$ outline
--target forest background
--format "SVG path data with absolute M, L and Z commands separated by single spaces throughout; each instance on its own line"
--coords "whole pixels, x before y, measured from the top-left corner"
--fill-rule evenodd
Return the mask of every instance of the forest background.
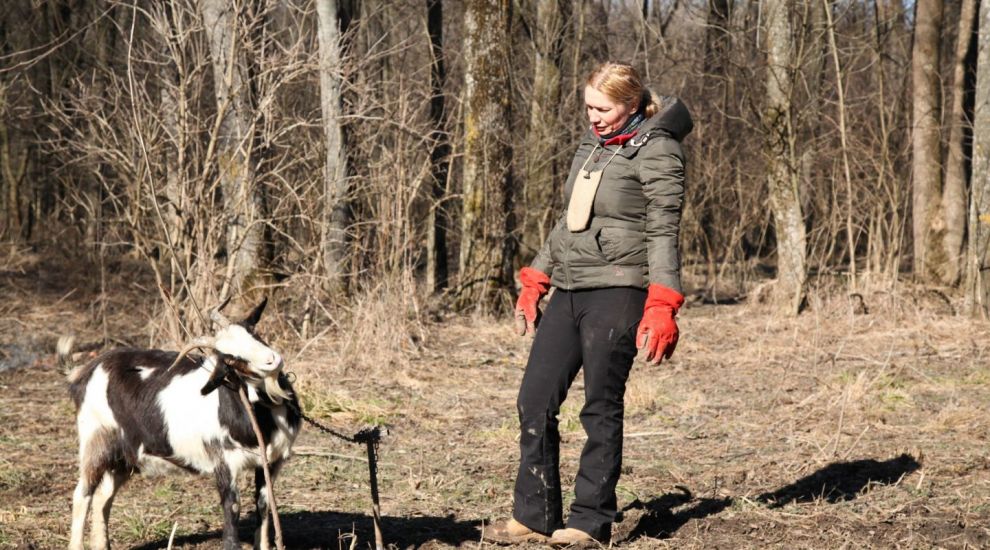
M 697 129 L 687 141 L 689 168 L 681 244 L 683 262 L 700 297 L 745 296 L 768 274 L 775 282 L 767 292 L 783 313 L 796 314 L 805 304 L 809 277 L 839 276 L 846 291 L 894 286 L 903 278 L 965 293 L 970 314 L 986 315 L 987 242 L 989 134 L 972 131 L 990 111 L 990 53 L 977 39 L 989 30 L 990 7 L 971 0 L 882 1 L 481 1 L 297 2 L 290 0 L 63 1 L 5 1 L 1 21 L 3 67 L 0 73 L 0 227 L 7 252 L 24 247 L 91 261 L 101 279 L 121 261 L 138 261 L 154 278 L 156 340 L 179 340 L 202 328 L 201 310 L 231 295 L 247 301 L 275 291 L 304 333 L 333 320 L 332 308 L 365 293 L 388 296 L 409 308 L 504 311 L 513 303 L 515 269 L 531 260 L 561 208 L 561 188 L 574 143 L 585 127 L 582 101 L 583 77 L 600 60 L 617 59 L 634 63 L 657 92 L 682 97 L 693 111 Z

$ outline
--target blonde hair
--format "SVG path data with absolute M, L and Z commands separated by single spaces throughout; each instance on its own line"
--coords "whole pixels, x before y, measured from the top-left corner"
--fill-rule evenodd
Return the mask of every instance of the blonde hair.
M 585 84 L 603 93 L 614 101 L 630 106 L 638 105 L 648 119 L 660 111 L 660 105 L 657 98 L 646 88 L 638 72 L 635 68 L 626 63 L 609 61 L 601 64 L 590 73 Z

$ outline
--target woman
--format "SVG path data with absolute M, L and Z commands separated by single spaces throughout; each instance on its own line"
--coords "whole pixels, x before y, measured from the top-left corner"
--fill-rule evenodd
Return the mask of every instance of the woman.
M 684 186 L 685 161 L 680 142 L 694 126 L 686 107 L 678 99 L 655 96 L 645 88 L 637 71 L 627 63 L 603 63 L 588 76 L 584 95 L 590 127 L 578 146 L 564 190 L 567 209 L 532 263 L 519 272 L 522 288 L 515 310 L 522 334 L 536 332 L 518 398 L 521 459 L 515 486 L 513 518 L 495 523 L 488 532 L 496 540 L 507 543 L 540 541 L 560 545 L 589 541 L 608 542 L 617 509 L 616 490 L 621 464 L 625 385 L 638 347 L 644 349 L 647 362 L 658 364 L 673 353 L 679 335 L 674 317 L 682 304 L 678 241 Z M 583 366 L 586 402 L 579 416 L 587 436 L 575 485 L 575 498 L 565 527 L 563 522 L 559 468 L 559 437 L 557 416 L 570 384 Z M 556 289 L 542 317 L 537 305 L 552 285 Z

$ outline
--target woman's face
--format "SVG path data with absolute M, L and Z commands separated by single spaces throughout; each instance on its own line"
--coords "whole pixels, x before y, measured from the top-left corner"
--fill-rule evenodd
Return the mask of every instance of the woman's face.
M 638 106 L 626 105 L 615 101 L 602 92 L 590 86 L 586 86 L 584 93 L 587 113 L 589 120 L 599 135 L 606 135 L 621 129 L 635 111 Z

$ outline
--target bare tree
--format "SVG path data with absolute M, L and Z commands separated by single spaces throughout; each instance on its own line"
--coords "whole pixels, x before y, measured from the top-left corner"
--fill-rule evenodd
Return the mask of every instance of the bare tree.
M 32 127 L 32 103 L 39 103 L 38 98 L 43 97 L 50 91 L 42 82 L 49 74 L 48 67 L 38 63 L 38 66 L 19 73 L 4 70 L 0 77 L 0 217 L 0 236 L 9 242 L 25 241 L 31 234 L 31 218 L 39 212 L 32 212 L 33 185 L 28 179 L 33 159 L 31 134 L 36 131 Z M 11 2 L 0 9 L 0 51 L 5 63 L 13 64 L 24 59 L 23 52 L 31 52 L 36 46 L 36 39 L 22 27 L 41 20 L 47 21 L 48 13 L 44 5 L 38 11 L 23 3 Z M 34 92 L 35 85 L 40 89 L 41 95 Z
M 938 267 L 944 260 L 938 238 L 932 234 L 933 229 L 940 232 L 945 228 L 937 226 L 939 203 L 939 193 L 941 189 L 940 78 L 938 67 L 940 55 L 940 30 L 942 22 L 943 0 L 918 0 L 916 4 L 914 43 L 912 55 L 912 180 L 913 184 L 912 201 L 913 242 L 914 258 L 913 268 L 916 276 L 926 280 L 934 276 Z
M 434 291 L 440 291 L 448 286 L 447 243 L 447 231 L 449 219 L 446 201 L 451 149 L 447 129 L 448 119 L 444 91 L 447 76 L 444 57 L 443 40 L 443 0 L 427 0 L 427 25 L 430 38 L 431 70 L 430 120 L 433 126 L 431 133 L 430 155 L 431 169 L 431 192 L 433 201 L 430 211 L 431 217 L 428 244 L 427 285 Z
M 535 57 L 529 125 L 527 129 L 523 185 L 524 189 L 522 245 L 527 255 L 533 255 L 543 243 L 552 226 L 562 184 L 559 180 L 559 146 L 555 137 L 561 134 L 559 118 L 562 90 L 561 86 L 562 58 L 571 16 L 571 2 L 566 0 L 538 1 L 536 11 L 536 23 L 532 29 Z
M 264 201 L 254 177 L 254 166 L 252 162 L 253 131 L 249 83 L 247 71 L 244 31 L 238 21 L 238 15 L 233 4 L 224 0 L 200 0 L 200 7 L 204 27 L 207 33 L 213 70 L 219 132 L 217 136 L 216 163 L 223 192 L 227 223 L 228 282 L 237 293 L 249 291 L 262 278 L 264 235 Z
M 791 70 L 794 54 L 793 36 L 790 23 L 790 3 L 786 0 L 768 0 L 764 5 L 767 58 L 768 67 L 766 85 L 767 103 L 764 112 L 764 127 L 766 132 L 767 176 L 777 244 L 777 281 L 775 289 L 775 301 L 780 311 L 794 316 L 799 312 L 805 297 L 806 267 L 806 239 L 798 183 L 797 160 L 795 152 L 793 117 L 791 100 L 793 81 Z
M 853 222 L 853 188 L 849 156 L 848 133 L 846 123 L 845 81 L 840 61 L 831 8 L 828 0 L 822 0 L 822 12 L 826 15 L 828 42 L 831 50 L 838 98 L 838 120 L 844 179 L 846 188 L 846 227 L 849 264 L 850 285 L 854 290 L 857 285 L 856 246 L 856 237 Z
M 951 96 L 951 104 L 948 123 L 949 129 L 948 150 L 946 162 L 945 183 L 942 193 L 941 219 L 935 224 L 945 226 L 942 244 L 945 261 L 941 263 L 939 274 L 943 283 L 953 285 L 958 282 L 961 274 L 964 238 L 966 226 L 967 186 L 967 171 L 964 144 L 968 128 L 965 98 L 969 69 L 967 62 L 970 57 L 969 53 L 973 44 L 976 0 L 962 0 L 958 32 L 956 43 Z
M 878 128 L 874 162 L 876 175 L 873 188 L 880 190 L 867 223 L 871 226 L 867 240 L 867 271 L 887 273 L 896 282 L 903 245 L 902 233 L 905 229 L 906 217 L 901 205 L 906 199 L 906 185 L 901 182 L 897 174 L 898 136 L 897 126 L 902 110 L 898 104 L 903 95 L 891 89 L 897 79 L 889 77 L 886 67 L 893 55 L 888 44 L 896 26 L 892 23 L 901 19 L 899 4 L 895 4 L 894 10 L 888 10 L 883 2 L 874 2 L 872 42 L 874 71 L 875 117 L 871 122 Z
M 347 159 L 341 118 L 343 111 L 341 64 L 341 39 L 338 0 L 318 0 L 316 4 L 318 17 L 320 91 L 326 158 L 324 169 L 324 210 L 322 243 L 323 265 L 330 290 L 336 292 L 342 290 L 346 253 L 346 232 L 350 219 L 347 198 Z
M 979 45 L 977 67 L 973 130 L 973 148 L 971 188 L 969 218 L 970 236 L 967 257 L 967 297 L 971 313 L 985 319 L 990 317 L 990 84 L 990 41 L 990 2 L 982 1 L 978 21 Z
M 512 245 L 509 237 L 514 223 L 510 207 L 512 203 L 512 150 L 508 143 L 510 114 L 509 53 L 509 28 L 511 4 L 510 0 L 471 0 L 466 3 L 464 26 L 465 91 L 463 192 L 459 270 L 461 285 L 460 303 L 462 307 L 472 307 L 486 311 L 501 308 L 500 291 L 506 288 L 511 276 Z

